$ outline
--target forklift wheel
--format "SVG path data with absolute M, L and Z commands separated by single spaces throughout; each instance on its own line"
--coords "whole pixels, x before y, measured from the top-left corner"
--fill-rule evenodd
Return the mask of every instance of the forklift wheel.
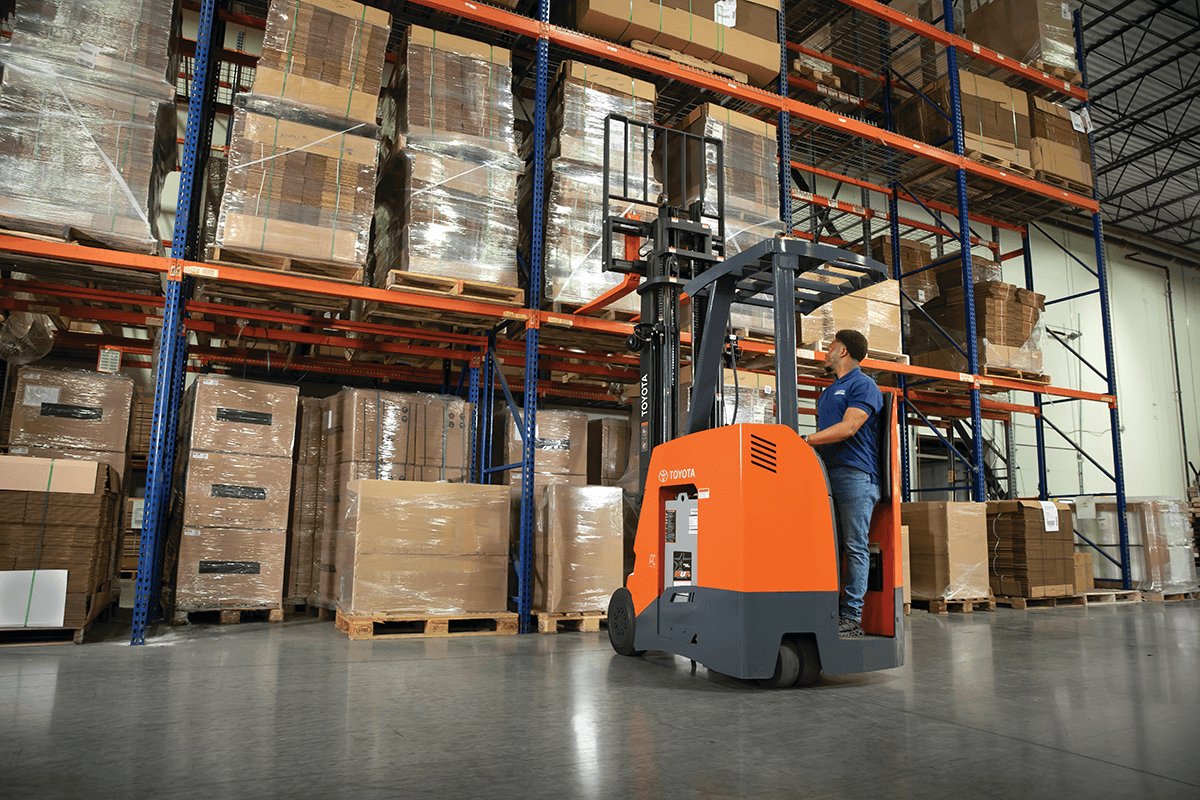
M 616 653 L 626 656 L 641 656 L 644 652 L 634 648 L 636 621 L 631 594 L 627 589 L 622 587 L 614 592 L 610 601 L 608 612 L 608 628 L 610 643 Z
M 801 673 L 801 659 L 794 641 L 786 639 L 781 642 L 777 658 L 774 673 L 771 678 L 759 679 L 759 684 L 764 687 L 773 689 L 790 687 L 796 682 Z M 610 618 L 610 631 L 611 629 L 611 616 Z
M 817 682 L 821 677 L 820 662 L 818 649 L 815 641 L 809 638 L 795 640 L 800 661 L 800 670 L 795 685 L 800 686 L 808 686 Z

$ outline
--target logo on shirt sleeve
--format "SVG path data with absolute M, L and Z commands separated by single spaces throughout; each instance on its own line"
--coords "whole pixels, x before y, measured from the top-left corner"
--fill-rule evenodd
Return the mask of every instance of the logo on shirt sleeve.
M 843 396 L 847 393 L 845 389 L 839 389 L 834 392 L 834 396 Z

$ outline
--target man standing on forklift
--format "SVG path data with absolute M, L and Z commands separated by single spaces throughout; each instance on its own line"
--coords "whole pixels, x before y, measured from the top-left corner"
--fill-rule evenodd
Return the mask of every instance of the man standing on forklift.
M 869 563 L 868 537 L 873 510 L 880 498 L 876 419 L 883 406 L 882 393 L 872 378 L 864 374 L 859 366 L 869 350 L 866 337 L 858 330 L 838 330 L 826 353 L 826 368 L 837 374 L 836 380 L 822 392 L 817 405 L 817 432 L 803 438 L 821 454 L 827 471 L 841 538 L 842 588 L 839 612 L 839 635 L 849 637 L 862 637 L 861 618 L 868 579 Z

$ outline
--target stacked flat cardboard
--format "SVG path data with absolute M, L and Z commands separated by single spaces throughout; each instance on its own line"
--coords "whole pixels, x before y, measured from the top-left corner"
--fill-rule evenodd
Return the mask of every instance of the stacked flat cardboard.
M 1062 180 L 1091 188 L 1093 181 L 1091 162 L 1091 151 L 1083 118 L 1070 110 L 1045 98 L 1031 97 L 1031 149 L 1033 169 Z
M 534 548 L 532 604 L 535 609 L 552 613 L 598 611 L 606 610 L 613 591 L 623 586 L 623 504 L 621 488 L 613 487 L 555 485 L 547 487 L 539 502 Z
M 153 413 L 154 388 L 139 386 L 135 388 L 131 421 L 131 430 L 129 446 L 129 454 L 147 456 L 150 448 L 150 441 Z
M 629 465 L 630 449 L 630 422 L 626 419 L 604 418 L 589 420 L 587 435 L 587 481 L 589 485 L 613 486 L 625 475 Z
M 144 498 L 127 498 L 124 503 L 124 512 L 122 516 L 119 568 L 121 573 L 136 572 L 139 560 L 142 525 L 144 516 Z
M 603 270 L 601 241 L 606 117 L 616 113 L 638 122 L 653 123 L 656 93 L 653 84 L 589 65 L 567 61 L 561 65 L 548 106 L 547 163 L 544 204 L 544 298 L 547 303 L 585 304 L 622 282 L 622 275 Z M 630 129 L 629 174 L 624 173 L 624 126 L 610 125 L 610 192 L 628 176 L 630 183 L 629 196 L 655 202 L 661 190 L 652 165 L 645 162 L 648 148 L 641 146 L 637 128 Z M 519 186 L 520 250 L 528 253 L 531 246 L 533 174 L 525 173 Z M 634 211 L 647 220 L 649 209 L 643 206 L 623 206 L 614 200 L 609 211 L 616 216 Z M 609 308 L 632 311 L 639 309 L 638 295 L 630 294 L 611 304 Z M 523 141 L 522 150 L 528 153 L 533 144 L 531 134 Z
M 588 420 L 586 414 L 579 412 L 548 410 L 539 409 L 536 416 L 536 430 L 534 440 L 534 470 L 536 474 L 535 485 L 542 487 L 555 484 L 582 486 L 587 484 L 588 436 Z M 505 412 L 496 429 L 504 437 L 502 448 L 508 464 L 522 461 L 523 439 L 511 414 Z M 505 482 L 520 486 L 521 478 L 520 469 L 504 472 Z
M 345 0 L 274 0 L 269 9 L 262 57 L 250 95 L 239 97 L 234 116 L 224 193 L 215 239 L 216 247 L 356 267 L 366 263 L 374 201 L 378 147 L 375 119 L 390 17 L 387 13 Z
M 1137 498 L 1127 502 L 1126 517 L 1129 539 L 1130 567 L 1135 588 L 1151 592 L 1192 592 L 1198 589 L 1193 532 L 1187 503 L 1183 500 L 1160 498 Z M 1119 563 L 1121 559 L 1116 504 L 1107 499 L 1084 502 L 1077 498 L 1075 508 L 1080 532 L 1097 545 L 1100 551 Z M 1121 580 L 1121 569 L 1107 558 L 1096 554 L 1094 558 L 1094 575 L 1101 580 Z
M 975 333 L 981 367 L 1000 368 L 1035 373 L 1042 373 L 1041 315 L 1045 302 L 1044 296 L 1009 284 L 988 281 L 974 284 L 976 324 Z M 947 344 L 945 338 L 924 320 L 914 318 L 909 347 L 912 363 L 939 369 L 962 371 L 967 369 L 966 361 L 958 350 Z M 963 299 L 962 287 L 943 288 L 943 294 L 923 307 L 929 317 L 961 341 L 965 341 Z
M 962 270 L 961 253 L 953 253 L 953 260 L 946 261 L 930 271 L 938 287 L 938 294 L 946 294 L 958 289 L 958 296 L 961 296 L 962 278 Z M 1003 272 L 1001 264 L 973 253 L 971 259 L 973 284 L 988 282 L 1003 282 Z
M 1094 575 L 1094 563 L 1092 555 L 1086 552 L 1075 552 L 1073 556 L 1074 572 L 1074 592 L 1078 594 L 1090 591 L 1095 588 Z
M 349 500 L 346 529 L 338 534 L 335 559 L 338 578 L 335 597 L 338 610 L 350 614 L 409 612 L 431 614 L 482 613 L 504 611 L 507 607 L 509 526 L 509 493 L 505 487 L 404 481 L 355 480 L 348 485 Z
M 94 461 L 63 461 L 25 456 L 0 456 L 0 584 L 6 589 L 0 611 L 5 626 L 23 627 L 40 618 L 42 626 L 82 629 L 110 603 L 117 526 L 120 513 L 117 476 L 110 466 Z M 42 589 L 57 577 L 64 585 L 48 598 Z M 57 605 L 53 620 L 46 620 L 37 605 Z M 51 575 L 56 571 L 65 571 L 65 575 Z
M 964 21 L 966 37 L 997 52 L 1026 63 L 1037 63 L 1042 69 L 1061 68 L 1073 73 L 1077 70 L 1074 31 L 1069 6 L 1057 0 L 983 0 L 969 3 Z
M 328 403 L 325 399 L 301 398 L 297 428 L 298 432 L 288 535 L 288 549 L 284 593 L 284 601 L 296 604 L 314 602 L 318 564 L 315 548 L 318 532 L 324 520 L 326 463 L 325 430 L 324 422 Z
M 902 352 L 899 282 L 888 280 L 832 300 L 801 319 L 799 341 L 802 346 L 824 349 L 830 344 L 837 331 L 843 329 L 856 329 L 866 337 L 871 350 L 884 353 L 898 354 Z
M 739 3 L 717 2 L 710 0 L 575 0 L 573 28 L 622 43 L 642 41 L 682 53 L 747 74 L 752 85 L 762 86 L 777 79 L 779 73 L 778 0 L 743 0 Z
M 374 259 L 376 285 L 386 286 L 390 269 L 512 286 L 517 286 L 516 248 L 518 228 L 513 209 L 523 164 L 517 155 L 513 108 L 511 54 L 508 50 L 415 26 L 409 28 L 383 104 L 383 130 L 388 151 L 376 198 Z
M 938 288 L 933 269 L 927 269 L 922 272 L 901 279 L 901 288 L 915 303 L 922 304 L 937 296 Z M 900 257 L 899 261 L 901 273 L 908 273 L 928 266 L 932 260 L 932 251 L 929 244 L 900 238 L 899 243 Z M 889 275 L 894 275 L 891 239 L 889 234 L 874 237 L 870 243 L 869 256 L 887 266 Z M 862 245 L 855 245 L 848 248 L 853 252 L 863 253 Z
M 911 597 L 918 599 L 960 600 L 989 597 L 986 509 L 983 503 L 951 502 L 915 502 L 902 504 L 902 520 L 908 531 L 908 544 L 911 575 Z
M 987 517 L 989 568 L 992 590 L 998 595 L 1036 598 L 1072 595 L 1074 591 L 1074 548 L 1073 517 L 1070 506 L 1064 503 L 1028 500 L 1005 500 L 987 502 Z
M 976 152 L 1028 169 L 1031 165 L 1029 148 L 1030 114 L 1027 93 L 991 79 L 960 70 L 960 85 L 965 146 L 968 153 Z M 949 80 L 944 77 L 924 87 L 923 93 L 939 107 L 935 107 L 923 97 L 915 96 L 904 102 L 897 112 L 896 124 L 898 133 L 947 149 L 953 149 L 950 121 L 940 109 L 950 109 Z
M 66 227 L 112 247 L 142 252 L 158 251 L 155 219 L 160 185 L 175 156 L 174 86 L 167 83 L 174 3 L 169 0 L 146 0 L 135 13 L 113 0 L 82 0 L 68 3 L 49 0 L 17 0 L 11 40 L 0 56 L 0 151 L 0 216 L 6 217 L 6 226 L 61 235 Z
M 223 609 L 281 609 L 298 393 L 296 387 L 240 380 L 222 376 L 203 376 L 186 392 L 181 445 L 165 567 L 164 606 L 177 613 Z
M 9 437 L 10 453 L 55 458 L 98 460 L 111 466 L 119 481 L 124 480 L 133 390 L 133 382 L 125 376 L 79 370 L 57 369 L 28 366 L 19 369 Z

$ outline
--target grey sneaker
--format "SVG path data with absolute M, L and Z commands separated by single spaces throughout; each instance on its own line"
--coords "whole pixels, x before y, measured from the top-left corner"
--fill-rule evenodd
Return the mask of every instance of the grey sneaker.
M 848 617 L 840 617 L 839 622 L 839 636 L 845 638 L 857 638 L 865 635 L 858 620 Z

